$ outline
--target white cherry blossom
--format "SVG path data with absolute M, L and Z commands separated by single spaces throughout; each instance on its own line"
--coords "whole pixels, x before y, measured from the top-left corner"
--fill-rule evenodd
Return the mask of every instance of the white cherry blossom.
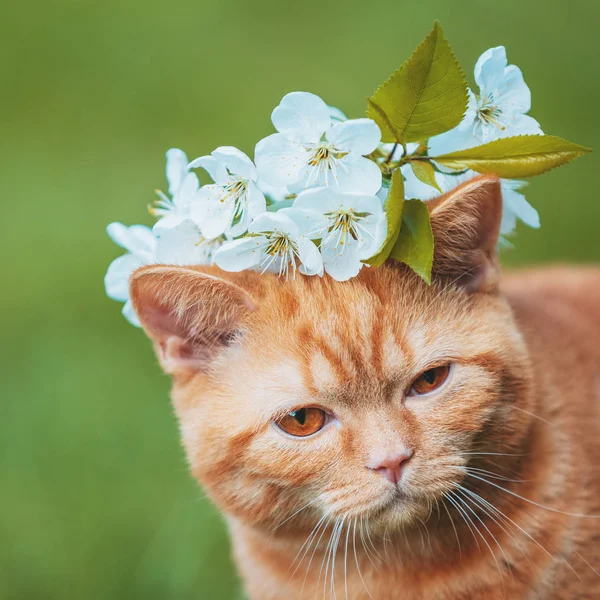
M 166 152 L 166 175 L 169 186 L 168 191 L 171 198 L 158 189 L 156 192 L 159 198 L 150 209 L 152 215 L 159 218 L 154 227 L 158 231 L 175 227 L 190 216 L 190 205 L 199 190 L 199 182 L 196 174 L 188 172 L 188 158 L 182 150 L 173 148 Z
M 156 262 L 165 264 L 188 265 L 208 265 L 213 264 L 214 254 L 224 241 L 222 236 L 215 239 L 206 239 L 196 224 L 191 219 L 186 219 L 176 227 L 161 232 L 156 248 Z
M 375 150 L 381 139 L 381 133 L 375 122 L 369 119 L 342 120 L 343 113 L 326 105 L 324 101 L 314 94 L 303 92 L 294 92 L 286 95 L 272 113 L 272 121 L 278 132 L 260 141 L 256 146 L 255 157 L 259 176 L 272 186 L 287 186 L 291 192 L 296 193 L 311 187 L 336 186 L 345 191 L 369 194 L 375 194 L 381 186 L 381 172 L 377 165 L 366 156 Z
M 252 220 L 266 210 L 266 203 L 264 195 L 257 185 L 258 178 L 256 168 L 248 156 L 236 148 L 224 146 L 218 148 L 209 155 L 198 158 L 190 163 L 189 168 L 202 168 L 207 171 L 215 183 L 201 187 L 190 207 L 190 215 L 198 225 L 204 237 L 213 239 L 225 234 L 230 237 L 236 237 L 244 233 Z
M 309 238 L 302 235 L 300 228 L 291 215 L 285 214 L 291 209 L 284 209 L 278 212 L 261 214 L 251 224 L 246 237 L 228 242 L 215 252 L 214 258 L 216 265 L 227 271 L 239 271 L 256 268 L 263 272 L 271 271 L 287 277 L 291 272 L 294 276 L 296 269 L 307 275 L 323 275 L 323 263 L 317 247 Z
M 222 239 L 207 240 L 202 236 L 198 227 L 191 220 L 185 219 L 175 226 L 160 230 L 160 237 L 156 236 L 156 231 L 142 225 L 133 225 L 128 227 L 120 223 L 111 223 L 107 228 L 107 233 L 115 243 L 125 249 L 127 253 L 113 260 L 108 269 L 104 281 L 107 295 L 112 299 L 125 303 L 122 311 L 127 320 L 134 325 L 141 326 L 133 308 L 129 294 L 129 280 L 134 271 L 143 266 L 159 263 L 181 265 L 212 265 L 214 252 L 222 243 Z
M 302 228 L 306 235 L 314 239 L 320 239 L 320 248 L 325 270 L 330 276 L 339 281 L 344 281 L 357 275 L 364 265 L 362 261 L 374 256 L 381 248 L 387 235 L 387 219 L 380 200 L 376 195 L 345 193 L 333 188 L 314 188 L 301 193 L 296 199 L 292 208 L 287 210 L 298 222 L 303 223 Z
M 508 65 L 506 50 L 501 46 L 486 50 L 478 60 L 475 67 L 475 80 L 480 90 L 477 96 L 469 89 L 468 108 L 460 124 L 452 130 L 429 139 L 429 155 L 435 156 L 484 144 L 501 138 L 527 134 L 542 135 L 543 133 L 537 121 L 527 114 L 531 107 L 531 94 L 520 69 L 514 65 Z
M 140 323 L 131 303 L 129 295 L 129 278 L 134 271 L 142 266 L 156 262 L 156 254 L 157 238 L 150 228 L 142 225 L 133 225 L 128 227 L 117 222 L 109 224 L 106 230 L 108 235 L 116 244 L 125 249 L 127 253 L 113 260 L 109 266 L 104 279 L 106 293 L 109 298 L 125 303 L 122 312 L 126 319 L 132 324 L 139 327 Z

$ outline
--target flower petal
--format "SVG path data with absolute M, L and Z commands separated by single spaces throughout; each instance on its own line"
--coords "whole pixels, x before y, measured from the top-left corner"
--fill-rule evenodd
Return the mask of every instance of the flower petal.
M 328 141 L 335 145 L 335 147 L 343 151 L 352 152 L 362 155 L 367 155 L 374 151 L 381 140 L 381 132 L 378 126 L 373 120 L 365 118 L 360 118 L 337 123 L 328 130 L 326 136 Z
M 169 186 L 169 192 L 171 196 L 175 195 L 188 171 L 188 159 L 186 154 L 182 150 L 175 148 L 170 148 L 166 154 L 166 176 Z
M 274 110 L 271 117 L 273 124 L 277 130 L 287 138 L 299 142 L 315 143 L 319 141 L 324 132 L 330 127 L 331 121 L 328 107 L 322 99 L 313 94 L 305 92 L 292 92 L 283 97 L 280 103 Z
M 159 237 L 164 231 L 177 227 L 181 223 L 189 216 L 181 212 L 175 211 L 170 211 L 167 214 L 154 224 L 152 230 L 155 235 Z
M 369 232 L 370 236 L 363 234 L 364 241 L 359 248 L 359 255 L 361 260 L 365 260 L 377 254 L 381 249 L 387 237 L 387 216 L 382 210 L 380 214 L 373 214 L 366 217 L 361 221 L 361 226 Z
M 323 276 L 323 262 L 322 257 L 315 243 L 304 237 L 301 237 L 297 240 L 298 254 L 301 264 L 299 268 L 300 272 L 306 275 L 314 275 Z
M 129 321 L 129 323 L 137 327 L 141 327 L 141 324 L 137 315 L 134 309 L 132 302 L 129 299 L 124 305 L 122 311 L 123 316 Z
M 156 244 L 156 238 L 149 227 L 142 225 L 135 225 L 128 227 L 120 223 L 116 222 L 108 225 L 106 231 L 110 238 L 118 245 L 132 253 L 144 257 L 154 254 Z
M 378 165 L 369 159 L 359 155 L 351 153 L 341 159 L 337 170 L 338 186 L 340 190 L 355 193 L 360 193 L 370 195 L 375 195 L 381 187 L 382 181 L 382 176 L 381 171 Z
M 256 180 L 257 176 L 256 169 L 253 163 L 247 155 L 235 147 L 227 146 L 223 146 L 218 148 L 211 153 L 214 158 L 225 166 L 229 172 L 246 180 Z
M 231 225 L 235 208 L 235 203 L 231 201 L 231 196 L 228 197 L 227 192 L 224 187 L 218 184 L 204 185 L 198 192 L 195 199 L 190 206 L 190 217 L 200 228 L 202 235 L 208 239 L 214 239 L 225 233 Z
M 339 108 L 328 105 L 329 114 L 330 118 L 333 123 L 340 122 L 348 120 L 348 118 Z
M 242 204 L 244 208 L 240 219 L 235 224 L 231 225 L 229 229 L 226 233 L 228 237 L 234 238 L 244 234 L 248 229 L 248 227 L 254 218 L 266 211 L 266 201 L 264 196 L 253 181 L 248 181 L 246 191 L 243 196 L 239 198 L 238 202 Z
M 339 206 L 340 202 L 339 198 L 341 194 L 337 188 L 329 187 L 318 187 L 303 191 L 295 199 L 293 205 L 294 209 L 309 211 L 314 211 L 322 214 L 333 211 Z
M 203 245 L 204 239 L 199 229 L 193 221 L 189 220 L 185 220 L 181 224 L 174 228 L 163 232 L 157 243 L 157 249 L 156 256 L 157 262 L 168 264 L 185 265 L 197 265 L 208 264 L 206 253 L 206 247 Z
M 363 266 L 359 254 L 360 245 L 348 234 L 343 242 L 337 240 L 337 236 L 333 235 L 326 240 L 324 240 L 321 246 L 321 252 L 325 271 L 334 279 L 338 281 L 345 281 L 357 275 Z
M 232 241 L 226 243 L 217 250 L 214 255 L 214 261 L 217 266 L 226 271 L 237 272 L 255 267 L 259 265 L 264 254 L 263 250 L 268 241 L 266 236 L 251 236 Z
M 514 232 L 515 228 L 516 228 L 517 218 L 514 212 L 513 212 L 504 204 L 502 218 L 500 228 L 500 232 L 501 236 L 505 236 L 509 235 Z
M 250 220 L 254 219 L 259 215 L 266 212 L 266 200 L 263 192 L 259 189 L 254 181 L 249 181 L 247 187 L 247 213 Z
M 301 236 L 304 236 L 310 239 L 320 239 L 326 233 L 330 223 L 323 213 L 308 209 L 300 209 L 293 207 L 283 209 L 279 211 L 289 217 L 297 226 Z
M 224 183 L 229 179 L 225 165 L 214 157 L 210 155 L 206 155 L 198 158 L 189 163 L 188 168 L 191 169 L 202 168 L 206 170 L 215 183 Z
M 502 137 L 508 137 L 518 135 L 543 135 L 543 132 L 538 122 L 532 116 L 515 113 L 510 120 L 507 121 L 507 126 L 506 130 L 502 132 Z
M 497 103 L 504 111 L 508 110 L 526 114 L 531 109 L 531 92 L 524 80 L 521 70 L 516 65 L 510 65 L 505 69 L 504 76 L 498 82 L 497 94 L 498 96 Z
M 522 221 L 528 226 L 536 229 L 540 227 L 540 219 L 537 210 L 529 204 L 524 195 L 517 190 L 518 187 L 523 185 L 523 182 L 508 180 L 502 180 L 502 190 L 504 205 L 504 209 L 512 212 Z
M 483 97 L 499 88 L 504 77 L 504 73 L 508 63 L 505 48 L 503 45 L 486 50 L 479 58 L 475 66 L 474 72 L 475 80 L 480 89 L 480 95 Z
M 255 159 L 259 177 L 272 186 L 286 186 L 299 180 L 303 169 L 311 154 L 300 145 L 279 134 L 273 134 L 258 142 L 255 151 Z
M 474 147 L 482 143 L 473 134 L 473 129 L 466 129 L 459 126 L 449 131 L 434 137 L 430 138 L 428 144 L 429 148 L 428 153 L 431 157 L 440 156 L 453 152 Z
M 194 173 L 188 173 L 184 178 L 179 188 L 173 197 L 173 204 L 179 209 L 186 212 L 190 203 L 193 199 L 198 191 L 199 187 L 199 181 L 197 175 Z
M 138 268 L 145 264 L 132 254 L 126 254 L 113 260 L 109 266 L 104 279 L 105 289 L 107 296 L 112 299 L 117 301 L 124 302 L 129 299 L 129 279 L 131 274 Z
M 248 229 L 249 233 L 257 233 L 277 231 L 289 236 L 294 239 L 300 237 L 300 230 L 294 221 L 282 211 L 272 213 L 266 212 L 255 218 Z

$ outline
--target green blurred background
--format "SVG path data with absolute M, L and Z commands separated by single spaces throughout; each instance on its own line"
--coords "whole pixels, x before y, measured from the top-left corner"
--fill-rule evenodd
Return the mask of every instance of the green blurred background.
M 363 116 L 366 96 L 401 63 L 439 18 L 466 72 L 470 75 L 478 55 L 489 46 L 505 44 L 511 61 L 521 66 L 533 93 L 533 114 L 547 131 L 600 150 L 600 82 L 598 77 L 600 5 L 596 0 L 478 0 L 413 2 L 221 0 L 130 0 L 21 0 L 0 7 L 0 181 L 2 225 L 0 429 L 0 599 L 234 599 L 238 589 L 222 520 L 188 476 L 168 398 L 169 381 L 160 372 L 147 339 L 120 316 L 120 305 L 105 298 L 102 279 L 108 263 L 120 253 L 103 232 L 109 221 L 150 222 L 145 211 L 156 187 L 164 187 L 164 151 L 178 145 L 192 158 L 222 145 L 235 145 L 251 154 L 255 142 L 272 131 L 268 115 L 284 93 L 295 90 L 313 91 L 352 116 Z M 504 255 L 509 265 L 558 261 L 598 261 L 600 208 L 595 187 L 599 164 L 594 154 L 534 181 L 526 194 L 542 215 L 541 231 L 520 229 L 513 250 Z

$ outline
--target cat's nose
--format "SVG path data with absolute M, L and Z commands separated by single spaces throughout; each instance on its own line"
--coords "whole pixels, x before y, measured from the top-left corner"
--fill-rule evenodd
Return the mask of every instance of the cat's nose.
M 403 473 L 405 465 L 412 455 L 412 451 L 407 451 L 389 456 L 372 466 L 367 464 L 367 467 L 383 476 L 396 486 L 399 482 Z

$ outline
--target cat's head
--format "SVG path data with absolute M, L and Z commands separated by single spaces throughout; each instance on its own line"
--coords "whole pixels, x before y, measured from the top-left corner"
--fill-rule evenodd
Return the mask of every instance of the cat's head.
M 526 353 L 508 306 L 499 290 L 496 251 L 502 208 L 499 181 L 493 177 L 480 177 L 429 204 L 436 243 L 433 280 L 430 287 L 401 264 L 390 262 L 379 268 L 363 268 L 359 276 L 343 284 L 327 278 L 297 276 L 289 280 L 255 272 L 225 273 L 215 268 L 145 267 L 136 272 L 130 284 L 134 306 L 166 372 L 173 376 L 173 399 L 192 472 L 223 511 L 244 522 L 271 529 L 313 524 L 322 517 L 367 517 L 385 527 L 399 526 L 427 516 L 433 503 L 460 483 L 473 452 L 508 453 L 526 434 L 522 409 L 527 407 L 529 371 Z

